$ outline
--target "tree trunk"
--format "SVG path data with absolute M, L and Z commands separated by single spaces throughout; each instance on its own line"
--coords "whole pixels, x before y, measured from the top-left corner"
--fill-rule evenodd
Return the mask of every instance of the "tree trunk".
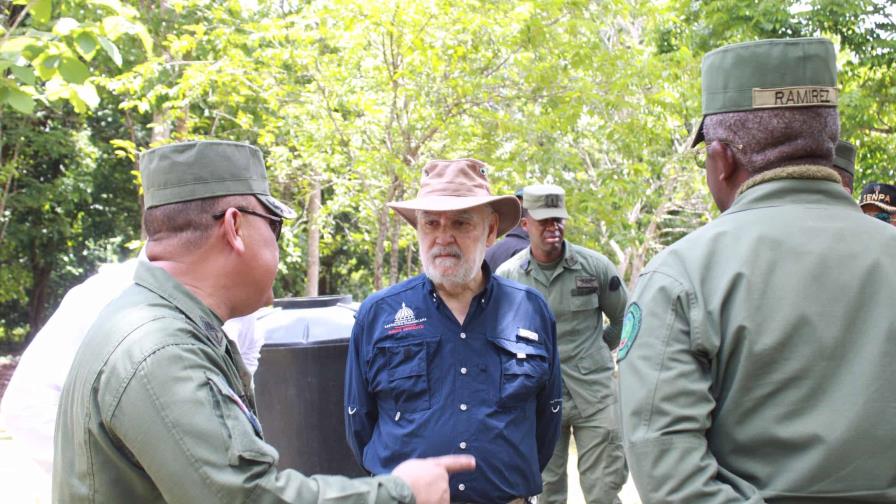
M 386 202 L 393 201 L 399 186 L 398 174 L 393 171 L 390 185 L 387 191 L 386 198 L 378 214 L 378 228 L 375 248 L 374 267 L 374 289 L 379 290 L 383 288 L 385 246 L 385 242 L 388 234 L 390 225 L 389 216 L 390 209 L 385 204 Z
M 312 186 L 309 198 L 306 213 L 308 221 L 307 268 L 305 296 L 317 296 L 319 292 L 320 268 L 320 231 L 318 223 L 318 219 L 322 202 L 322 197 L 319 177 L 315 174 L 312 174 Z
M 378 226 L 377 237 L 375 246 L 374 265 L 374 289 L 378 291 L 383 288 L 383 266 L 385 251 L 385 241 L 388 228 L 388 220 L 389 208 L 384 205 L 378 212 Z M 392 198 L 387 197 L 387 201 Z
M 403 218 L 394 212 L 392 218 L 390 262 L 390 283 L 393 285 L 398 283 L 400 274 L 400 235 Z M 396 192 L 395 199 L 399 200 L 403 198 L 403 191 L 400 187 Z
M 46 304 L 46 299 L 48 292 L 49 281 L 52 273 L 52 267 L 39 260 L 32 253 L 32 286 L 29 295 L 28 316 L 29 330 L 24 343 L 25 347 L 31 342 L 35 334 L 38 332 L 45 322 Z

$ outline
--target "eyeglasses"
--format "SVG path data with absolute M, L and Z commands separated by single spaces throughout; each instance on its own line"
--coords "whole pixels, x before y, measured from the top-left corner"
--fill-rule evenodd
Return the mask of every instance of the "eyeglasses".
M 745 147 L 741 144 L 736 144 L 721 140 L 717 140 L 713 141 L 707 141 L 701 145 L 688 150 L 686 154 L 691 157 L 698 168 L 705 169 L 707 150 L 712 143 L 716 142 L 727 145 L 731 148 L 740 151 Z
M 875 218 L 883 221 L 889 223 L 891 222 L 892 215 L 890 213 L 886 212 L 880 212 L 873 214 L 874 219 Z
M 242 207 L 231 207 L 243 213 L 263 218 L 267 220 L 270 227 L 275 236 L 275 240 L 279 241 L 283 223 L 283 219 L 279 217 L 258 212 Z M 211 216 L 216 220 L 223 218 L 229 208 L 219 211 Z

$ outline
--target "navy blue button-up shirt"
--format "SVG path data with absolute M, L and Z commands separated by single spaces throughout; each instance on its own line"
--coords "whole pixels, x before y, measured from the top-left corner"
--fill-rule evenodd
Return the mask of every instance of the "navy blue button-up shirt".
M 385 474 L 406 459 L 452 454 L 470 454 L 476 457 L 476 471 L 450 476 L 451 501 L 497 503 L 542 493 L 541 471 L 549 461 L 560 430 L 562 386 L 553 317 L 543 297 L 536 290 L 491 274 L 485 264 L 486 288 L 473 298 L 465 321 L 461 325 L 439 297 L 432 283 L 423 274 L 369 296 L 360 307 L 352 334 L 346 371 L 345 414 L 348 441 L 359 463 L 373 474 Z

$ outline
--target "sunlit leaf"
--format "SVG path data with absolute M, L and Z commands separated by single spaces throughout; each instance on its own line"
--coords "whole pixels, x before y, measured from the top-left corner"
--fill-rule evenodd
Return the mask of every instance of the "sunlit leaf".
M 5 102 L 18 111 L 25 114 L 31 114 L 33 111 L 35 103 L 32 97 L 28 94 L 18 89 L 10 88 L 5 97 Z
M 59 72 L 66 81 L 77 84 L 83 84 L 90 75 L 89 68 L 73 54 L 68 54 L 61 58 L 58 68 Z
M 120 52 L 117 46 L 111 41 L 105 37 L 100 36 L 98 38 L 100 45 L 113 61 L 116 65 L 121 66 L 122 62 L 122 57 Z
M 70 17 L 61 18 L 55 22 L 53 29 L 53 33 L 59 36 L 66 36 L 70 34 L 74 29 L 80 28 L 80 23 L 76 20 Z
M 31 85 L 35 84 L 35 75 L 33 70 L 31 67 L 15 66 L 11 66 L 10 69 L 11 73 L 24 83 Z
M 47 23 L 50 21 L 52 14 L 52 0 L 34 0 L 31 4 L 31 12 L 35 20 L 39 23 Z

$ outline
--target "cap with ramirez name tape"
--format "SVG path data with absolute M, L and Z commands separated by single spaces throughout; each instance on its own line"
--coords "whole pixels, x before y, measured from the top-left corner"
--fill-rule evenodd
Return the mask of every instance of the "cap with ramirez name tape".
M 836 107 L 838 100 L 836 79 L 837 73 L 834 46 L 830 40 L 822 38 L 797 38 L 764 40 L 728 45 L 707 53 L 702 61 L 702 117 L 718 113 L 748 111 L 765 109 L 816 106 Z M 693 147 L 704 141 L 703 124 L 702 119 L 689 146 Z

